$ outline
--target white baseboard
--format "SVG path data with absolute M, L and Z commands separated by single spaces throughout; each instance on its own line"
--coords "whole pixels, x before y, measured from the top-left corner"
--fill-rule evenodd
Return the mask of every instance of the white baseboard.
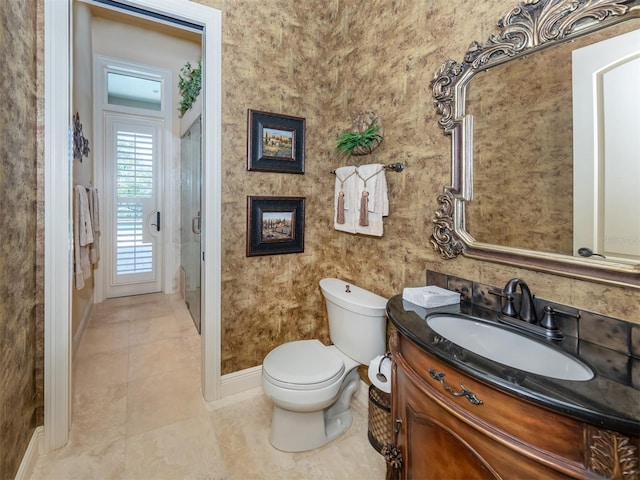
M 84 312 L 81 320 L 77 330 L 73 338 L 72 343 L 72 360 L 74 359 L 77 351 L 80 345 L 86 330 L 87 325 L 92 312 L 94 305 L 92 301 Z
M 262 370 L 262 365 L 227 374 L 222 376 L 221 381 L 221 396 L 222 398 L 233 395 L 261 386 Z
M 34 467 L 39 457 L 43 447 L 44 435 L 44 426 L 38 426 L 34 431 L 31 439 L 28 445 L 16 475 L 15 480 L 27 480 L 31 478 Z

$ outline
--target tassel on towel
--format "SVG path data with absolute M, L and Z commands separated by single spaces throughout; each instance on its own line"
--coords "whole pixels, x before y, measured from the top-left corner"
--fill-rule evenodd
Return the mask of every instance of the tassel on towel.
M 360 210 L 359 226 L 369 226 L 368 205 L 368 200 L 369 194 L 366 190 L 362 192 Z
M 356 227 L 355 206 L 349 203 L 354 201 L 356 194 L 356 167 L 353 166 L 339 167 L 335 172 L 336 177 L 335 190 L 335 222 L 334 226 L 337 230 L 346 231 L 351 233 L 355 233 Z
M 360 212 L 359 223 L 360 226 L 369 226 L 369 193 L 367 190 L 367 182 L 373 178 L 380 173 L 384 172 L 384 165 L 371 165 L 377 170 L 365 178 L 362 176 L 358 170 L 356 170 L 358 177 L 362 180 L 363 184 L 363 190 L 361 196 Z
M 341 225 L 345 223 L 344 206 L 344 196 L 345 196 L 344 192 L 340 191 L 338 195 L 337 207 L 336 222 L 337 224 L 341 224 Z
M 380 164 L 367 164 L 357 167 L 357 177 L 355 197 L 353 208 L 358 211 L 353 220 L 356 229 L 355 233 L 376 236 L 383 236 L 383 217 L 388 215 L 388 204 L 387 189 L 384 165 Z

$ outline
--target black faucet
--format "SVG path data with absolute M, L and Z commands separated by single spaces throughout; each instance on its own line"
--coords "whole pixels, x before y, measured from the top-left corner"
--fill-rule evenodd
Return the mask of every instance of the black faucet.
M 529 323 L 536 324 L 538 323 L 534 302 L 534 298 L 527 284 L 522 280 L 518 278 L 511 278 L 506 284 L 503 290 L 506 301 L 502 311 L 503 314 L 511 317 L 516 317 Z M 521 293 L 520 311 L 516 314 L 515 309 L 513 306 L 513 298 L 516 293 L 519 286 Z
M 557 326 L 554 318 L 555 314 L 563 314 L 574 318 L 579 319 L 581 315 L 557 310 L 549 306 L 544 307 L 544 314 L 542 319 L 539 324 L 534 302 L 534 298 L 527 284 L 522 280 L 518 278 L 512 278 L 506 284 L 503 290 L 489 290 L 489 293 L 502 297 L 504 299 L 501 303 L 501 312 L 497 317 L 498 321 L 524 331 L 545 337 L 552 340 L 562 340 L 564 336 Z M 521 298 L 519 311 L 516 309 L 514 301 L 516 295 L 518 295 L 518 287 L 520 291 Z

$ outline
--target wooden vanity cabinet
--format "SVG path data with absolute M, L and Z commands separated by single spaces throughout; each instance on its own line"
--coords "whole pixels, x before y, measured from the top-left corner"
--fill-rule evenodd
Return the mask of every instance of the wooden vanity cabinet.
M 638 478 L 638 439 L 598 429 L 501 391 L 460 372 L 429 354 L 406 337 L 394 332 L 390 341 L 394 362 L 392 384 L 392 418 L 397 434 L 396 442 L 403 457 L 401 479 L 555 479 L 578 478 Z M 610 435 L 609 449 L 594 448 L 593 438 Z M 621 450 L 619 444 L 626 444 L 628 448 Z

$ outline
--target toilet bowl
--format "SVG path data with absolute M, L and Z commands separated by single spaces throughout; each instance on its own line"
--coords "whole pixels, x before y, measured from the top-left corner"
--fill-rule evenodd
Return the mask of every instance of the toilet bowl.
M 350 403 L 354 392 L 359 388 L 360 380 L 357 367 L 384 353 L 386 329 L 386 299 L 338 279 L 322 279 L 320 285 L 326 301 L 330 335 L 333 345 L 326 346 L 318 340 L 304 340 L 289 342 L 275 348 L 264 359 L 262 369 L 262 384 L 265 392 L 273 401 L 273 409 L 270 442 L 277 449 L 289 452 L 305 451 L 320 447 L 338 437 L 348 429 L 352 422 Z

